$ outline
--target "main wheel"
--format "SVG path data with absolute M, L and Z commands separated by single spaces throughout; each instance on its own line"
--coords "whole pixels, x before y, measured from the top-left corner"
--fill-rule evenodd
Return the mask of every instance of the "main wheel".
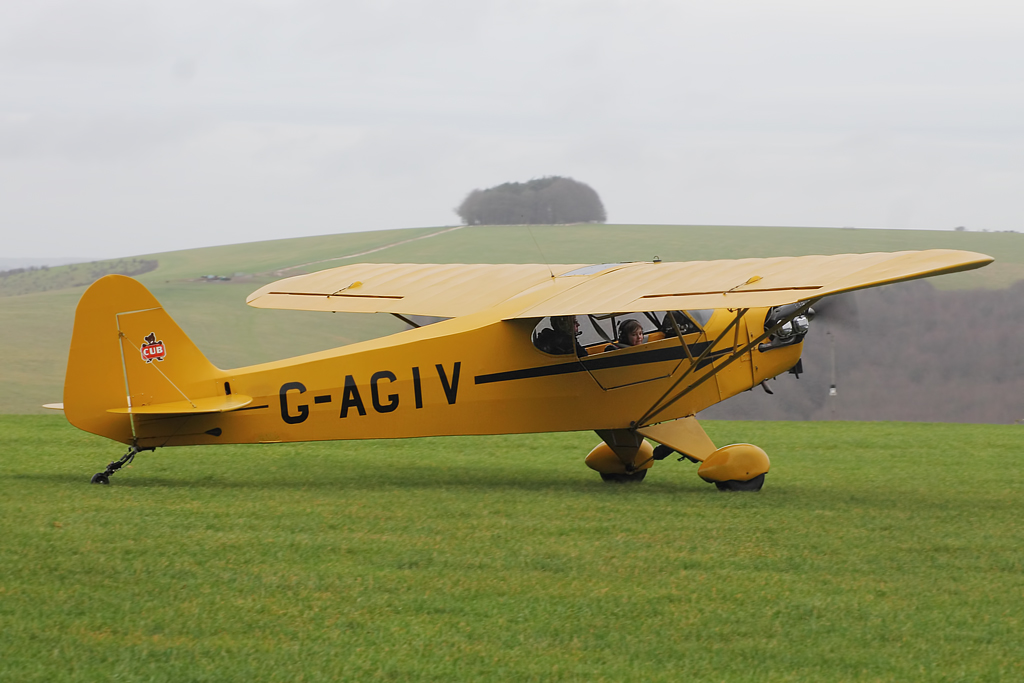
M 643 481 L 647 473 L 647 469 L 642 469 L 631 473 L 600 473 L 601 478 L 606 482 L 623 483 L 637 483 Z
M 747 481 L 730 480 L 723 482 L 715 482 L 716 487 L 720 490 L 725 491 L 751 491 L 755 492 L 761 490 L 764 483 L 765 474 L 763 473 Z
M 660 444 L 653 449 L 653 459 L 657 461 L 663 460 L 676 452 L 671 448 L 662 444 Z
M 101 472 L 102 473 L 97 473 L 91 478 L 91 483 L 96 484 L 109 485 L 109 478 L 106 474 Z

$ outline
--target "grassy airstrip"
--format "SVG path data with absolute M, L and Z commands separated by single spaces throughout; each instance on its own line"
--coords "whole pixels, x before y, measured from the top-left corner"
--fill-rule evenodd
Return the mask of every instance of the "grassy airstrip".
M 723 494 L 696 478 L 694 464 L 662 461 L 640 486 L 607 486 L 581 464 L 596 436 L 576 434 L 176 449 L 143 454 L 108 487 L 88 485 L 89 476 L 120 452 L 116 444 L 79 432 L 56 415 L 0 417 L 0 681 L 492 680 L 941 681 L 1024 679 L 1024 525 L 1020 521 L 1024 488 L 1024 430 L 1020 426 L 899 424 L 707 422 L 707 430 L 718 443 L 749 440 L 765 447 L 774 460 L 765 488 L 760 494 Z
M 761 494 L 722 494 L 696 477 L 694 464 L 665 461 L 639 487 L 605 486 L 581 461 L 598 439 L 593 433 L 175 449 L 143 454 L 108 487 L 90 486 L 89 477 L 123 452 L 117 444 L 74 430 L 59 414 L 32 415 L 42 402 L 59 401 L 74 309 L 84 289 L 85 266 L 9 277 L 0 287 L 0 681 L 665 680 L 1024 680 L 1024 525 L 1020 523 L 1024 485 L 1024 430 L 1021 426 L 828 423 L 703 423 L 717 444 L 748 440 L 766 448 L 774 463 Z M 1024 278 L 1024 234 L 734 227 L 581 225 L 560 227 L 432 228 L 312 237 L 140 256 L 160 265 L 139 277 L 216 365 L 231 367 L 329 348 L 403 329 L 392 317 L 254 310 L 243 305 L 246 294 L 279 277 L 357 262 L 592 262 L 651 259 L 684 260 L 932 248 L 970 249 L 995 255 L 1000 261 L 985 269 L 934 280 L 943 288 L 1003 287 Z M 231 281 L 203 281 L 208 274 L 230 276 Z

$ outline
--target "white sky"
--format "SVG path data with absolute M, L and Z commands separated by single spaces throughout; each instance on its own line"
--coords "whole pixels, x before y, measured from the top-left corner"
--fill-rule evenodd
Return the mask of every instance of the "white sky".
M 569 175 L 596 188 L 613 223 L 808 225 L 990 230 L 1024 230 L 1024 4 L 1007 2 L 877 1 L 668 2 L 596 0 L 280 1 L 6 0 L 0 4 L 0 257 L 109 257 L 293 236 L 458 223 L 453 210 L 471 189 L 547 175 Z

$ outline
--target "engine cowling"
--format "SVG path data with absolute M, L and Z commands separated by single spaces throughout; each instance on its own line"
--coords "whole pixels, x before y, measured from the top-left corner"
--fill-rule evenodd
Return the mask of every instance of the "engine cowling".
M 794 317 L 782 325 L 769 337 L 768 341 L 760 344 L 757 348 L 762 352 L 798 343 L 803 340 L 809 329 L 809 321 L 813 316 L 813 310 L 809 309 L 807 312 Z M 805 304 L 795 303 L 769 309 L 764 325 L 765 332 L 774 328 L 777 324 L 796 313 Z

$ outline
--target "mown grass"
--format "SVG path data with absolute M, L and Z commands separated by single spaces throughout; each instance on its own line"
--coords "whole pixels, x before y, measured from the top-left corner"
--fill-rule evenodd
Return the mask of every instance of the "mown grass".
M 0 681 L 506 680 L 1016 680 L 1024 677 L 1024 525 L 1020 525 L 1024 429 L 991 425 L 707 422 L 715 442 L 753 441 L 772 454 L 773 468 L 761 494 L 723 494 L 696 478 L 694 464 L 662 461 L 639 487 L 607 486 L 581 464 L 597 438 L 589 433 L 183 449 L 144 454 L 109 487 L 90 486 L 88 477 L 120 453 L 116 444 L 75 431 L 59 416 L 0 416 Z

